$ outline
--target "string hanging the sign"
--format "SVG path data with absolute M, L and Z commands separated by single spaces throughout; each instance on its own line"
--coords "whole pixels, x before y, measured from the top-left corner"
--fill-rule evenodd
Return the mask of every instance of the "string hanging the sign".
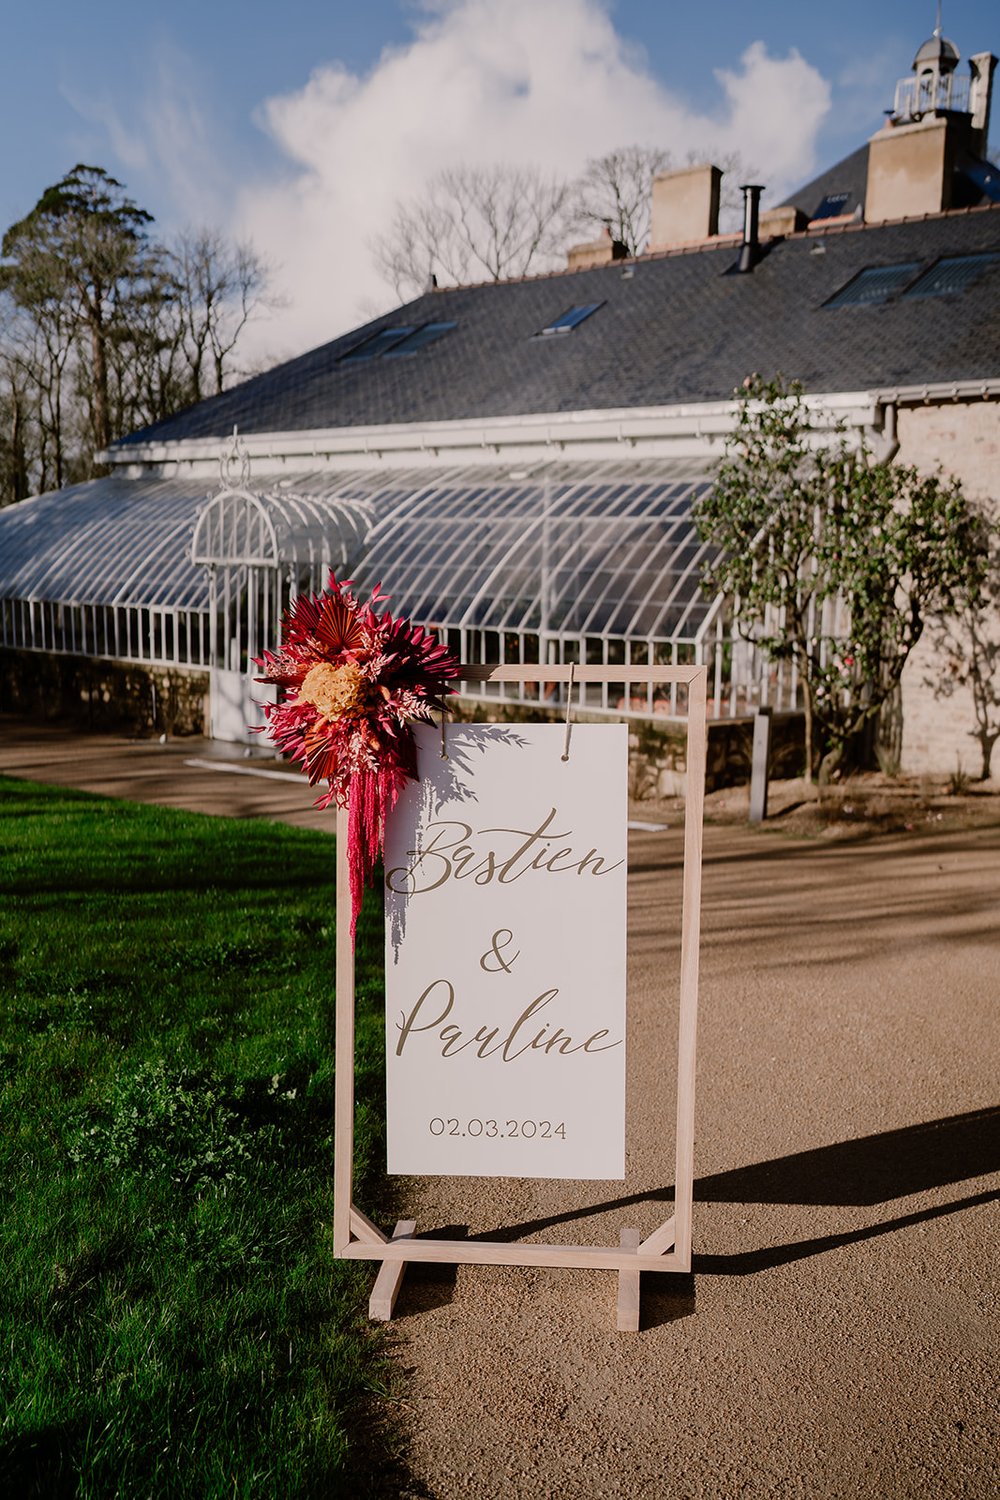
M 562 762 L 569 762 L 569 755 L 572 724 L 572 697 L 575 678 L 575 663 L 570 663 L 570 675 L 567 690 L 564 748 L 561 758 Z

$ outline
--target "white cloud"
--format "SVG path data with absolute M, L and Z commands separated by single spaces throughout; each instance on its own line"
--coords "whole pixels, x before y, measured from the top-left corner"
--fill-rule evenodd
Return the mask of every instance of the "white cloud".
M 526 163 L 570 175 L 589 157 L 630 142 L 666 146 L 678 160 L 736 150 L 757 168 L 773 192 L 786 192 L 813 171 L 816 134 L 829 105 L 829 88 L 819 73 L 794 50 L 782 58 L 770 56 L 762 42 L 752 44 L 736 69 L 718 71 L 722 94 L 716 115 L 695 113 L 651 75 L 637 50 L 617 34 L 601 0 L 439 0 L 422 19 L 410 45 L 386 51 L 367 76 L 355 76 L 337 63 L 317 68 L 303 89 L 266 101 L 259 119 L 292 168 L 284 179 L 245 190 L 238 205 L 239 228 L 280 268 L 280 283 L 288 304 L 279 321 L 259 333 L 301 348 L 333 335 L 394 300 L 371 263 L 370 238 L 386 225 L 397 202 L 418 193 L 429 175 L 456 163 Z
M 123 117 L 106 97 L 75 102 L 81 114 L 106 131 L 140 199 L 149 183 L 163 223 L 215 223 L 235 237 L 247 237 L 277 269 L 275 289 L 285 305 L 249 330 L 249 358 L 310 348 L 394 303 L 395 298 L 374 267 L 370 246 L 399 201 L 417 195 L 428 178 L 449 165 L 506 162 L 573 176 L 589 157 L 632 143 L 666 147 L 680 163 L 738 151 L 776 198 L 806 178 L 815 167 L 815 141 L 830 100 L 827 83 L 795 50 L 778 58 L 756 41 L 734 67 L 718 70 L 718 109 L 701 114 L 652 76 L 639 49 L 616 32 L 606 0 L 424 0 L 409 45 L 387 49 L 366 75 L 353 74 L 336 60 L 317 68 L 302 88 L 264 101 L 257 111 L 257 124 L 270 139 L 257 179 L 236 187 L 222 165 L 229 152 L 212 113 L 206 79 L 192 61 L 173 49 L 161 48 L 142 99 Z
M 98 94 L 87 94 L 64 83 L 60 88 L 60 93 L 85 123 L 104 135 L 118 159 L 131 173 L 142 173 L 149 169 L 149 152 L 145 141 L 126 126 L 118 108 L 106 89 Z M 77 133 L 78 155 L 87 158 L 93 154 L 91 139 Z
M 755 163 L 773 196 L 795 186 L 814 167 L 814 143 L 821 124 L 830 107 L 830 88 L 821 75 L 792 48 L 786 59 L 770 58 L 763 43 L 756 41 L 742 55 L 739 72 L 721 69 L 715 72 L 729 102 L 725 136 L 747 161 Z
M 218 124 L 204 101 L 209 89 L 192 57 L 161 39 L 143 77 L 141 90 L 124 90 L 119 83 L 114 96 L 107 85 L 97 92 L 64 81 L 59 91 L 87 126 L 105 135 L 108 143 L 127 174 L 129 192 L 145 208 L 155 201 L 173 206 L 176 224 L 217 224 L 221 207 L 233 194 L 222 165 Z M 85 156 L 101 153 L 101 148 L 85 140 L 80 144 Z

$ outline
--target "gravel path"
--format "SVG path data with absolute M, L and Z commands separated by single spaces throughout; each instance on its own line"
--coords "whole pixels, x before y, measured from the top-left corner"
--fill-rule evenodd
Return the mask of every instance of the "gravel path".
M 599 1497 L 990 1497 L 998 1495 L 996 1248 L 1000 1191 L 1000 1110 L 996 1106 L 1000 936 L 996 918 L 1000 841 L 994 829 L 839 847 L 726 828 L 707 830 L 696 1164 L 694 1277 L 644 1276 L 641 1333 L 614 1332 L 616 1281 L 611 1273 L 468 1267 L 408 1271 L 392 1328 L 406 1383 L 413 1496 L 486 1500 L 595 1500 Z M 632 834 L 630 909 L 630 1155 L 628 1180 L 594 1196 L 594 1185 L 435 1178 L 410 1184 L 405 1207 L 421 1227 L 467 1226 L 469 1231 L 616 1244 L 622 1223 L 648 1232 L 663 1219 L 671 1182 L 672 1130 L 656 1107 L 674 1074 L 670 1050 L 653 1045 L 661 968 L 672 973 L 680 833 Z
M 389 1332 L 400 1364 L 411 1481 L 399 1494 L 414 1500 L 685 1500 L 748 1497 L 903 1500 L 994 1500 L 999 1493 L 996 1250 L 1000 1193 L 997 1018 L 1000 999 L 1000 833 L 994 825 L 954 831 L 916 831 L 854 845 L 730 827 L 707 829 L 697 1118 L 694 1276 L 644 1276 L 642 1331 L 614 1332 L 616 1281 L 612 1273 L 474 1267 L 410 1269 Z M 666 1216 L 671 1187 L 673 1061 L 669 1038 L 680 862 L 680 830 L 630 835 L 629 1167 L 624 1185 L 427 1178 L 403 1185 L 403 1207 L 421 1229 L 616 1244 L 623 1223 L 647 1232 Z M 225 755 L 215 746 L 70 737 L 4 722 L 0 728 L 0 771 L 171 805 L 329 828 L 329 814 L 315 814 L 301 784 L 190 765 Z

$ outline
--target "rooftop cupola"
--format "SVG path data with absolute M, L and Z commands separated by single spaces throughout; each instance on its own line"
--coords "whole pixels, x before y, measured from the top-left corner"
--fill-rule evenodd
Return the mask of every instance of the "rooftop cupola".
M 896 84 L 894 109 L 887 111 L 886 125 L 870 140 L 864 217 L 870 223 L 945 211 L 963 203 L 955 188 L 965 164 L 986 156 L 992 83 L 996 60 L 988 51 L 970 57 L 968 74 L 957 73 L 960 55 L 956 46 L 942 34 L 940 3 L 933 35 L 919 47 L 912 65 L 912 75 Z
M 942 36 L 940 18 L 931 38 L 924 42 L 917 52 L 913 65 L 913 71 L 919 75 L 935 67 L 942 74 L 953 72 L 961 57 L 954 43 Z
M 894 106 L 891 117 L 894 122 L 919 120 L 928 114 L 950 111 L 969 112 L 969 78 L 955 74 L 961 56 L 955 44 L 942 35 L 939 5 L 937 24 L 931 37 L 918 49 L 912 65 L 913 77 L 904 78 L 897 83 Z

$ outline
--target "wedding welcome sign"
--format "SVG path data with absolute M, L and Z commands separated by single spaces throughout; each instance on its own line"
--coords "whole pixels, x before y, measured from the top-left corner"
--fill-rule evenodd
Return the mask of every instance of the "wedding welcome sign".
M 384 887 L 388 1169 L 402 1174 L 615 1180 L 625 1177 L 626 804 L 628 731 L 624 724 L 572 724 L 568 710 L 565 724 L 414 727 L 416 760 L 384 826 Z M 667 1052 L 676 1036 L 674 1202 L 667 1218 L 635 1196 L 614 1244 L 591 1242 L 583 1212 L 582 1243 L 437 1236 L 402 1218 L 388 1234 L 353 1202 L 354 1078 L 351 1066 L 336 1068 L 333 1246 L 338 1256 L 382 1262 L 368 1303 L 371 1318 L 390 1319 L 408 1264 L 428 1263 L 603 1269 L 617 1274 L 617 1328 L 634 1331 L 640 1325 L 640 1276 L 647 1272 L 689 1272 L 692 1254 L 694 1099 L 703 796 L 707 755 L 705 666 L 633 666 L 629 683 L 676 689 L 678 705 L 687 711 L 678 973 L 662 969 L 662 992 L 646 1015 L 642 1043 Z M 364 828 L 380 826 L 375 798 L 337 806 L 337 1058 L 353 1058 L 355 1045 L 354 922 L 363 869 L 351 855 Z M 608 679 L 611 668 L 588 664 L 462 665 L 456 675 L 468 683 L 566 683 L 566 699 Z M 639 1099 L 646 1136 L 652 1123 L 667 1148 L 670 1079 L 665 1090 Z M 318 686 L 333 704 L 354 689 L 342 675 Z M 676 888 L 663 883 L 663 924 L 677 920 Z
M 628 733 L 625 724 L 574 725 L 568 749 L 561 725 L 477 725 L 449 727 L 445 742 L 430 728 L 417 728 L 419 780 L 408 785 L 386 825 L 385 851 L 387 1123 L 388 1168 L 391 1173 L 621 1180 L 625 1174 L 625 1040 Z
M 707 668 L 703 665 L 463 664 L 425 629 L 389 612 L 379 588 L 363 601 L 332 574 L 325 591 L 295 598 L 283 622 L 280 649 L 256 659 L 264 681 L 278 691 L 264 711 L 273 744 L 303 767 L 311 785 L 327 783 L 317 806 L 336 805 L 337 911 L 333 1245 L 336 1256 L 381 1261 L 368 1307 L 371 1318 L 390 1319 L 407 1264 L 420 1262 L 604 1269 L 618 1273 L 617 1328 L 639 1328 L 640 1275 L 648 1271 L 690 1271 L 692 1250 L 693 1134 L 702 818 L 707 754 Z M 624 704 L 644 684 L 651 702 L 669 686 L 671 704 L 686 714 L 684 846 L 676 1023 L 677 1054 L 673 1213 L 656 1227 L 620 1224 L 617 1245 L 417 1236 L 415 1220 L 400 1219 L 388 1235 L 354 1203 L 355 944 L 365 888 L 383 857 L 386 966 L 387 1137 L 390 1173 L 621 1180 L 625 1175 L 626 804 L 628 730 L 623 724 L 572 725 L 573 690 L 612 681 Z M 565 685 L 566 725 L 480 725 L 430 728 L 456 683 Z M 669 981 L 645 1020 L 643 1044 L 662 1047 L 673 996 Z M 640 1218 L 642 1198 L 623 1198 Z

